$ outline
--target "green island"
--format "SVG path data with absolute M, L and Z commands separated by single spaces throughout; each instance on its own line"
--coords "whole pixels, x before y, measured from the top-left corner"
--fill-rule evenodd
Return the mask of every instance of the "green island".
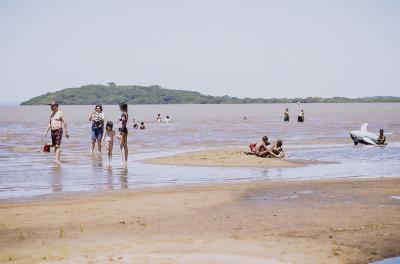
M 21 105 L 43 105 L 47 104 L 53 99 L 64 105 L 92 105 L 96 104 L 113 105 L 118 104 L 121 102 L 126 102 L 130 104 L 251 104 L 274 103 L 349 103 L 392 102 L 400 102 L 400 97 L 388 96 L 380 96 L 356 98 L 337 97 L 327 98 L 316 97 L 298 98 L 240 98 L 228 96 L 216 96 L 204 95 L 198 92 L 181 90 L 166 89 L 156 85 L 150 86 L 139 86 L 133 85 L 121 86 L 111 82 L 106 85 L 87 85 L 77 88 L 68 88 L 58 91 L 38 96 L 21 103 Z

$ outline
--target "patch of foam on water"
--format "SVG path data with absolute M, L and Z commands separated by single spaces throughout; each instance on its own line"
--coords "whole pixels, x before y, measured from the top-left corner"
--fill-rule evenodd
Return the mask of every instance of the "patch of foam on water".
M 400 200 L 400 196 L 390 196 L 391 199 L 395 199 Z

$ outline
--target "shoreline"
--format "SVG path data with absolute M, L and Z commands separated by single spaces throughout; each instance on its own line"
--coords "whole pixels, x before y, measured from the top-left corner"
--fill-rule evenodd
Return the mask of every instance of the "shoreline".
M 389 197 L 400 194 L 400 177 L 379 179 L 349 179 L 294 181 L 265 181 L 238 183 L 198 184 L 95 193 L 65 194 L 61 197 L 23 202 L 0 202 L 0 262 L 25 263 L 55 262 L 59 263 L 99 261 L 104 262 L 118 261 L 156 263 L 167 261 L 171 263 L 225 263 L 264 263 L 268 260 L 272 263 L 367 263 L 374 260 L 400 255 L 400 249 L 395 247 L 400 241 L 400 201 Z

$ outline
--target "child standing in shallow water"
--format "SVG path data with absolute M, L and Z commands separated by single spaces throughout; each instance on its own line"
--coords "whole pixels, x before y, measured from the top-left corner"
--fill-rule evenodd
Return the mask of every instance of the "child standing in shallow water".
M 113 128 L 113 123 L 110 121 L 108 121 L 106 125 L 106 131 L 103 137 L 103 145 L 105 145 L 107 149 L 109 165 L 111 165 L 112 158 L 113 140 L 115 135 L 115 131 Z

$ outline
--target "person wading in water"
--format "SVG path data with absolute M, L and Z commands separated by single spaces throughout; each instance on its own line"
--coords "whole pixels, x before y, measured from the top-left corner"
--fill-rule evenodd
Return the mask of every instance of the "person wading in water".
M 120 108 L 121 114 L 120 122 L 121 126 L 119 129 L 120 135 L 116 136 L 120 141 L 120 146 L 123 164 L 126 166 L 128 158 L 128 146 L 127 141 L 128 131 L 127 127 L 128 117 L 128 107 L 127 103 L 124 102 L 119 104 Z
M 65 130 L 66 137 L 69 138 L 67 122 L 66 121 L 63 113 L 58 109 L 59 105 L 56 101 L 52 101 L 50 105 L 51 107 L 51 111 L 48 125 L 46 130 L 44 134 L 45 139 L 47 135 L 49 130 L 51 129 L 52 147 L 55 147 L 55 163 L 60 163 L 60 149 L 63 131 L 63 126 Z
M 95 110 L 95 111 L 91 113 L 91 114 L 88 120 L 92 122 L 92 126 L 91 137 L 92 143 L 91 154 L 95 153 L 94 152 L 95 144 L 97 140 L 98 146 L 98 153 L 101 154 L 102 146 L 102 140 L 104 129 L 104 115 L 102 105 L 96 105 Z

